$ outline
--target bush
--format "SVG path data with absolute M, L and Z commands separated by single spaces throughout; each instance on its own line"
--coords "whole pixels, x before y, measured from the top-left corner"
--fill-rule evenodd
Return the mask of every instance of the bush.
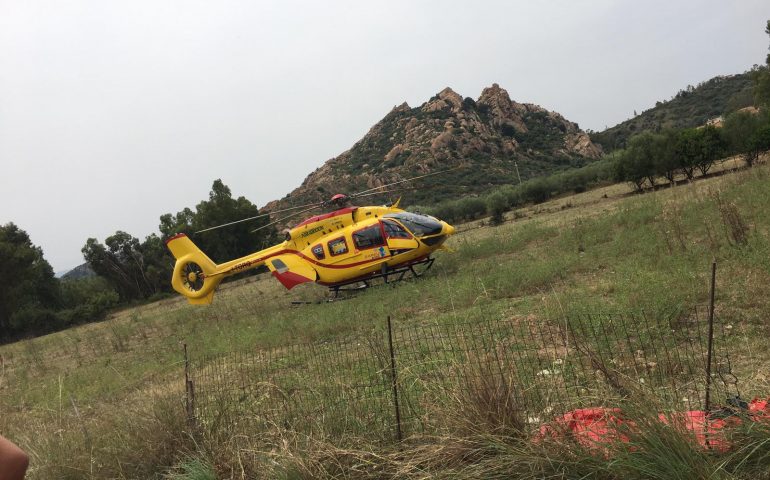
M 472 220 L 483 216 L 487 210 L 486 203 L 481 199 L 477 197 L 471 197 L 467 198 L 463 198 L 457 202 L 457 213 L 460 218 L 466 220 Z
M 552 185 L 556 182 L 550 177 L 540 177 L 528 181 L 522 184 L 522 190 L 521 194 L 522 198 L 525 202 L 540 203 L 544 202 L 550 198 L 552 194 Z
M 61 327 L 61 320 L 55 311 L 51 309 L 38 306 L 27 306 L 16 312 L 11 316 L 9 324 L 10 329 L 13 333 L 30 334 L 41 334 L 56 330 Z
M 504 213 L 509 210 L 509 205 L 506 197 L 504 193 L 500 191 L 496 191 L 487 197 L 487 211 L 491 216 L 491 221 L 493 225 L 498 225 L 504 222 Z

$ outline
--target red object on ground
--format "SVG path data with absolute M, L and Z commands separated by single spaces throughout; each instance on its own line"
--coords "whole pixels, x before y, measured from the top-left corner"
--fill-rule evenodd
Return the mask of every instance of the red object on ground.
M 708 418 L 704 411 L 700 410 L 695 411 L 677 412 L 666 414 L 659 414 L 660 421 L 667 425 L 671 425 L 681 430 L 687 430 L 693 434 L 697 443 L 705 448 L 710 448 L 722 452 L 729 450 L 730 445 L 726 439 L 724 431 L 726 427 L 734 426 L 742 422 L 739 417 L 734 416 L 723 418 Z
M 622 411 L 618 408 L 605 408 L 597 407 L 572 410 L 566 413 L 551 423 L 542 425 L 539 431 L 539 438 L 549 437 L 557 438 L 569 435 L 579 444 L 584 447 L 590 449 L 601 447 L 601 444 L 620 442 L 626 443 L 629 441 L 628 437 L 620 432 L 619 426 L 628 422 L 622 418 Z
M 572 410 L 548 423 L 541 425 L 534 441 L 539 442 L 546 438 L 562 438 L 569 437 L 583 447 L 591 450 L 600 448 L 607 455 L 606 446 L 617 442 L 629 443 L 629 436 L 624 432 L 632 432 L 635 428 L 635 423 L 623 417 L 622 411 L 618 408 L 609 408 L 596 407 Z M 710 416 L 701 410 L 689 411 L 658 415 L 658 419 L 663 423 L 692 433 L 695 441 L 703 447 L 722 452 L 729 450 L 730 445 L 726 437 L 725 430 L 741 424 L 741 417 L 734 415 L 723 417 Z M 763 421 L 770 420 L 770 397 L 766 399 L 755 398 L 748 405 L 747 414 L 752 421 Z
M 748 410 L 751 415 L 765 419 L 770 419 L 770 397 L 764 399 L 755 398 L 749 403 Z

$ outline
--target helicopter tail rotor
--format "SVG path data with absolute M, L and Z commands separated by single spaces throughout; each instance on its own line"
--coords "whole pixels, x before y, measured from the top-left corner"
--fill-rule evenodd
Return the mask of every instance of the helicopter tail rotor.
M 179 234 L 166 241 L 167 246 L 176 259 L 172 280 L 172 285 L 175 290 L 186 297 L 191 304 L 210 304 L 213 299 L 214 291 L 223 278 L 221 275 L 216 275 L 217 265 L 207 256 L 184 234 Z

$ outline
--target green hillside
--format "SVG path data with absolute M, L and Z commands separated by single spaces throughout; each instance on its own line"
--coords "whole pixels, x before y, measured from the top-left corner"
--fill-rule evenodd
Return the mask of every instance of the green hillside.
M 668 328 L 687 319 L 685 312 L 708 301 L 709 266 L 714 258 L 718 261 L 717 315 L 731 334 L 721 348 L 729 350 L 732 370 L 745 397 L 770 394 L 769 362 L 765 352 L 770 306 L 770 217 L 764 214 L 769 198 L 767 165 L 643 195 L 631 195 L 631 186 L 619 184 L 518 209 L 500 227 L 461 226 L 432 271 L 420 280 L 370 290 L 344 301 L 291 307 L 291 301 L 315 301 L 327 295 L 324 288 L 310 284 L 287 292 L 269 276 L 225 286 L 210 307 L 191 307 L 177 298 L 119 312 L 106 321 L 0 347 L 3 364 L 0 388 L 0 430 L 33 455 L 29 479 L 117 479 L 392 478 L 563 478 L 568 471 L 592 478 L 648 478 L 652 470 L 662 476 L 676 468 L 682 478 L 758 478 L 767 465 L 770 432 L 759 424 L 750 430 L 736 430 L 730 452 L 706 452 L 673 430 L 650 427 L 643 449 L 612 451 L 613 461 L 575 448 L 570 442 L 535 443 L 515 429 L 500 430 L 498 418 L 516 419 L 510 397 L 492 383 L 481 390 L 461 381 L 447 390 L 432 390 L 432 377 L 422 377 L 401 386 L 421 394 L 425 433 L 410 434 L 400 445 L 377 429 L 353 429 L 363 412 L 294 403 L 297 393 L 276 376 L 265 383 L 270 398 L 285 399 L 302 430 L 257 413 L 267 397 L 247 398 L 245 386 L 263 381 L 264 350 L 296 354 L 278 358 L 281 378 L 313 378 L 295 388 L 346 393 L 339 385 L 328 385 L 338 372 L 314 373 L 304 358 L 332 369 L 342 355 L 328 347 L 344 340 L 356 351 L 368 351 L 367 336 L 383 334 L 386 315 L 400 328 L 462 329 L 467 322 L 525 321 L 532 325 L 557 325 L 581 312 L 644 312 L 644 319 Z M 199 398 L 216 398 L 217 415 L 206 415 L 197 426 L 186 421 L 183 343 L 187 345 Z M 416 358 L 399 357 L 401 368 L 428 363 L 422 352 L 439 349 L 443 337 L 437 332 L 429 345 L 413 349 Z M 495 348 L 477 343 L 478 359 L 494 356 Z M 249 401 L 254 414 L 233 417 Z M 387 366 L 387 349 L 373 350 Z M 313 346 L 302 350 L 281 347 L 300 343 Z M 344 367 L 357 376 L 357 361 Z M 213 390 L 214 378 L 230 378 Z M 243 370 L 247 358 L 253 358 L 252 370 Z M 665 360 L 647 359 L 647 369 Z M 354 405 L 358 399 L 351 397 L 340 405 Z M 586 402 L 595 401 L 591 391 L 585 391 Z
M 600 144 L 606 153 L 618 148 L 625 148 L 630 137 L 645 131 L 659 132 L 664 129 L 680 129 L 697 127 L 703 125 L 709 120 L 747 106 L 753 105 L 753 88 L 752 71 L 740 74 L 716 77 L 694 86 L 688 86 L 679 92 L 670 100 L 656 102 L 655 106 L 626 121 L 600 132 L 592 132 L 590 136 L 593 142 Z

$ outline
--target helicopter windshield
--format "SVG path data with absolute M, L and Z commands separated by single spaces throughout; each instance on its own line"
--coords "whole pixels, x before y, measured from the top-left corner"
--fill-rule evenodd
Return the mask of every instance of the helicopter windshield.
M 434 218 L 424 215 L 407 212 L 400 212 L 391 214 L 384 215 L 384 218 L 392 218 L 397 220 L 405 227 L 416 237 L 420 237 L 442 233 L 442 224 Z

